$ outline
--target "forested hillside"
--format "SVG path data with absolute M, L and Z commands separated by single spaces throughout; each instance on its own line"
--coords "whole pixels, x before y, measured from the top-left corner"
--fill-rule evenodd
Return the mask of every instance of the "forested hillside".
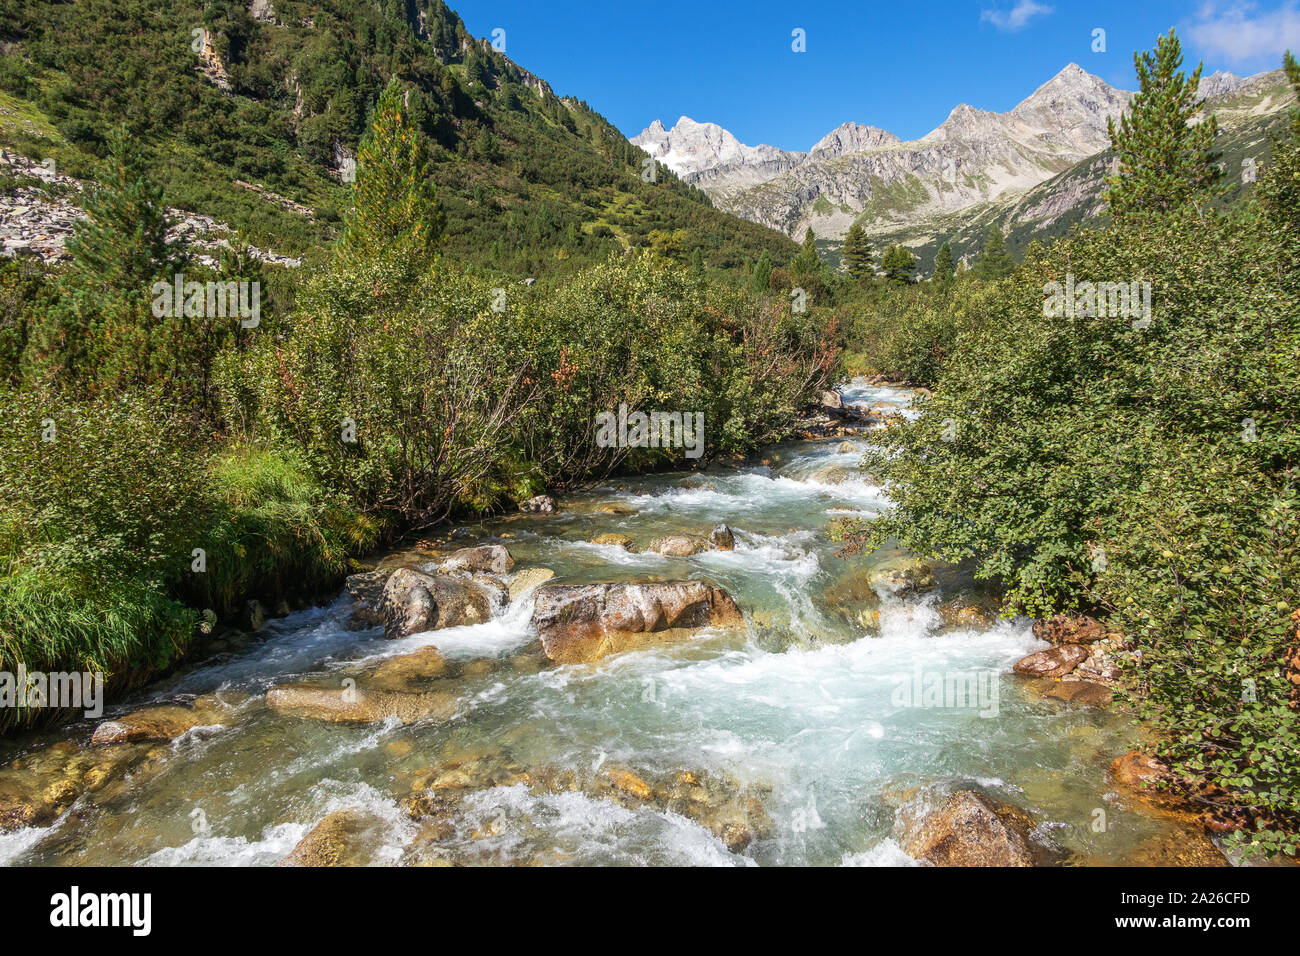
M 742 270 L 765 249 L 778 264 L 794 254 L 795 244 L 772 231 L 714 211 L 705 195 L 658 166 L 652 182 L 643 181 L 643 154 L 584 102 L 561 97 L 488 43 L 470 36 L 457 14 L 439 0 L 388 0 L 360 5 L 347 0 L 201 3 L 170 0 L 86 0 L 44 3 L 2 0 L 0 15 L 0 145 L 37 160 L 54 159 L 60 174 L 87 179 L 116 121 L 127 120 L 171 206 L 213 217 L 236 228 L 244 241 L 294 256 L 336 236 L 347 199 L 343 179 L 378 96 L 391 75 L 402 81 L 412 121 L 431 144 L 431 173 L 449 217 L 444 253 L 475 267 L 521 277 L 561 274 L 589 265 L 626 246 L 648 247 L 683 262 L 698 258 L 712 271 Z

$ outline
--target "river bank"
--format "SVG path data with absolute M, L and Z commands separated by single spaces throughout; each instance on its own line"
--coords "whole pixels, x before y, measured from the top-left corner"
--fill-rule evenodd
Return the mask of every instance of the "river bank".
M 767 450 L 758 463 L 721 463 L 702 473 L 652 475 L 614 481 L 562 499 L 555 514 L 515 514 L 453 529 L 445 538 L 376 562 L 386 567 L 438 564 L 468 545 L 504 548 L 514 566 L 498 575 L 506 594 L 487 619 L 386 640 L 382 624 L 357 620 L 353 594 L 267 622 L 263 630 L 112 710 L 108 723 L 153 707 L 162 739 L 129 740 L 88 721 L 4 745 L 0 807 L 35 807 L 27 822 L 0 835 L 0 860 L 12 864 L 273 864 L 286 860 L 337 863 L 912 864 L 942 854 L 945 821 L 983 820 L 986 850 L 1033 863 L 1224 862 L 1206 838 L 1180 820 L 1151 813 L 1112 786 L 1109 765 L 1127 749 L 1130 724 L 1119 713 L 1044 694 L 1056 681 L 1012 674 L 1016 662 L 1052 646 L 1035 638 L 1030 620 L 993 620 L 993 598 L 954 568 L 925 569 L 896 551 L 839 559 L 825 529 L 835 516 L 876 513 L 886 502 L 855 466 L 870 432 L 892 414 L 909 414 L 910 391 L 856 382 L 842 390 L 846 405 L 874 412 L 868 430 L 855 438 L 792 442 Z M 544 652 L 533 617 L 539 588 L 574 585 L 704 581 L 735 599 L 745 626 L 693 628 L 588 663 L 558 664 Z M 418 699 L 420 711 L 380 710 L 343 723 L 288 711 L 282 688 L 305 684 L 348 691 L 348 682 Z M 731 548 L 715 547 L 650 549 L 668 535 L 706 536 L 720 523 L 732 534 Z M 976 691 L 973 701 L 926 694 L 959 682 Z

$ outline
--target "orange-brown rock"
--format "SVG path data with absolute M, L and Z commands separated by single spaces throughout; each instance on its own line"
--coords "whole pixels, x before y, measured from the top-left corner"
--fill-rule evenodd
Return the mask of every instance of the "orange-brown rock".
M 695 630 L 705 627 L 744 628 L 744 618 L 734 600 L 724 590 L 701 581 L 676 582 L 575 585 L 550 585 L 537 590 L 532 620 L 547 656 L 561 664 L 588 661 L 635 646 L 653 635 L 687 640 Z
M 968 790 L 953 793 L 938 810 L 927 814 L 909 825 L 902 842 L 904 850 L 909 856 L 940 867 L 988 866 L 1003 867 L 1033 867 L 1042 855 L 1029 841 L 1035 822 L 1024 810 Z
M 1015 664 L 1013 669 L 1016 674 L 1037 677 L 1062 677 L 1071 672 L 1090 656 L 1086 647 L 1075 644 L 1062 644 L 1044 651 L 1037 652 L 1022 659 Z

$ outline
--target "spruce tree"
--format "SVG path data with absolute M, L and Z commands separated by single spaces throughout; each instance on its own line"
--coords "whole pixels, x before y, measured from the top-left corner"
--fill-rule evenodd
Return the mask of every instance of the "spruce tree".
M 436 188 L 429 175 L 427 151 L 421 136 L 413 126 L 405 108 L 402 90 L 394 77 L 379 98 L 370 130 L 358 149 L 354 203 L 347 217 L 341 249 L 343 261 L 353 263 L 383 258 L 415 271 L 433 261 L 434 249 L 445 229 L 445 216 L 437 199 Z
M 847 234 L 841 254 L 841 259 L 847 275 L 855 281 L 862 281 L 872 276 L 874 272 L 872 252 L 862 225 L 854 224 Z
M 1201 123 L 1191 124 L 1205 101 L 1196 97 L 1203 66 L 1199 65 L 1189 78 L 1179 70 L 1183 61 L 1180 42 L 1173 30 L 1158 39 L 1156 50 L 1133 55 L 1140 87 L 1117 128 L 1113 120 L 1108 120 L 1109 137 L 1119 163 L 1118 175 L 1108 178 L 1110 188 L 1106 195 L 1112 216 L 1117 219 L 1148 212 L 1165 213 L 1183 204 L 1217 181 L 1221 174 L 1212 148 L 1218 125 L 1212 114 Z
M 946 240 L 939 248 L 936 254 L 933 276 L 934 281 L 945 284 L 953 279 L 955 272 L 955 259 L 950 245 Z
M 1004 238 L 999 228 L 992 225 L 987 230 L 983 249 L 971 272 L 978 278 L 986 280 L 997 280 L 1011 274 L 1015 268 L 1015 261 L 1006 248 Z

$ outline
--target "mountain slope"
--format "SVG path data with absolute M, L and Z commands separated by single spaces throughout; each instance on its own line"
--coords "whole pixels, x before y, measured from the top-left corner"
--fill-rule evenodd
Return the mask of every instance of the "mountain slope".
M 786 262 L 797 249 L 787 238 L 714 209 L 704 194 L 662 168 L 653 183 L 641 180 L 641 155 L 610 123 L 580 100 L 557 97 L 548 84 L 468 33 L 459 17 L 439 0 L 377 0 L 363 5 L 344 0 L 266 0 L 199 3 L 182 0 L 84 0 L 33 5 L 21 0 L 0 0 L 0 146 L 36 160 L 53 159 L 61 175 L 89 178 L 109 124 L 124 118 L 149 148 L 170 205 L 214 217 L 257 246 L 298 256 L 335 237 L 349 195 L 344 176 L 379 92 L 395 72 L 407 87 L 411 115 L 434 145 L 432 169 L 449 222 L 444 254 L 477 267 L 519 276 L 566 272 L 629 246 L 651 246 L 683 260 L 700 248 L 709 267 L 729 271 L 767 251 L 776 262 Z
M 1006 237 L 1008 249 L 1018 258 L 1032 241 L 1046 242 L 1063 235 L 1076 225 L 1104 218 L 1105 177 L 1111 173 L 1114 157 L 1108 147 L 1029 190 L 952 213 L 935 215 L 875 231 L 871 241 L 879 248 L 892 244 L 904 244 L 920 257 L 922 272 L 931 270 L 935 253 L 944 240 L 950 243 L 956 256 L 969 260 L 980 252 L 988 226 L 996 226 Z M 1252 188 L 1250 168 L 1257 170 L 1271 159 L 1270 132 L 1280 132 L 1293 99 L 1281 70 L 1229 82 L 1217 81 L 1207 88 L 1227 90 L 1208 97 L 1207 108 L 1215 114 L 1221 130 L 1215 146 L 1225 173 L 1219 205 L 1231 205 Z M 839 243 L 827 244 L 828 258 L 837 264 Z

